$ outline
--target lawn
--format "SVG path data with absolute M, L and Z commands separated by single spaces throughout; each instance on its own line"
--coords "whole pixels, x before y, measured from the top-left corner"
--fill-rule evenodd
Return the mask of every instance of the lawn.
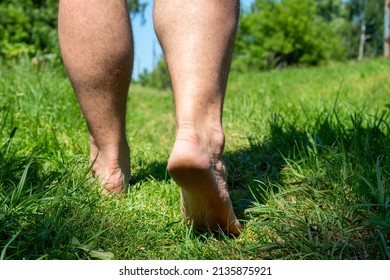
M 390 259 L 390 60 L 376 59 L 357 63 L 353 62 L 310 68 L 295 68 L 258 73 L 231 73 L 224 109 L 224 124 L 226 143 L 224 159 L 229 171 L 228 183 L 236 212 L 246 228 L 237 239 L 220 233 L 198 232 L 181 221 L 179 189 L 166 172 L 167 160 L 173 143 L 175 130 L 173 100 L 170 92 L 131 85 L 128 103 L 127 130 L 132 152 L 132 177 L 129 192 L 120 197 L 101 196 L 96 182 L 89 176 L 87 130 L 75 97 L 63 69 L 49 64 L 35 66 L 26 60 L 15 63 L 1 63 L 0 75 L 0 259 L 264 259 Z

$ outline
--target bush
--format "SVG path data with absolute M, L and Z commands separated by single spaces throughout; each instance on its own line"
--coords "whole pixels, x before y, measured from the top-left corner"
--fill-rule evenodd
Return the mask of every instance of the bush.
M 6 0 L 0 3 L 0 24 L 3 28 L 0 29 L 0 55 L 6 58 L 10 58 L 17 57 L 23 54 L 32 55 L 36 55 L 44 53 L 59 53 L 56 33 L 58 0 L 47 0 L 43 1 L 31 0 L 18 1 Z
M 138 82 L 143 86 L 147 86 L 165 90 L 169 89 L 171 85 L 170 77 L 165 59 L 161 58 L 158 62 L 155 68 L 152 72 L 148 72 L 146 69 L 141 73 L 137 82 Z
M 12 58 L 16 58 L 25 55 L 32 57 L 36 56 L 45 57 L 45 54 L 55 54 L 59 58 L 59 49 L 57 35 L 57 20 L 58 0 L 25 0 L 21 1 L 7 0 L 2 0 L 0 4 L 0 56 L 7 59 Z M 142 14 L 147 4 L 142 3 L 138 0 L 127 0 L 128 5 L 133 15 L 138 14 Z
M 241 18 L 236 42 L 235 59 L 233 66 L 236 69 L 268 69 L 281 66 L 301 64 L 306 65 L 317 65 L 324 61 L 331 59 L 339 59 L 343 57 L 345 52 L 340 36 L 334 30 L 331 24 L 327 24 L 323 18 L 317 14 L 317 6 L 315 0 L 283 0 L 279 1 L 269 0 L 257 0 L 254 4 L 250 13 L 244 14 Z

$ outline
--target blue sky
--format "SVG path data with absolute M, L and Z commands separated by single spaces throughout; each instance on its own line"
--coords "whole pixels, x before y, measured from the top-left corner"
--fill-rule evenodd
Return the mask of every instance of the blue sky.
M 162 55 L 162 51 L 154 32 L 152 15 L 153 5 L 154 0 L 144 0 L 148 5 L 145 12 L 145 18 L 146 22 L 142 25 L 140 16 L 136 16 L 132 21 L 134 35 L 135 47 L 135 51 L 134 70 L 133 77 L 137 80 L 138 75 L 145 68 L 149 70 L 149 71 L 153 69 L 155 64 Z M 254 0 L 241 0 L 241 5 L 244 7 L 248 7 Z

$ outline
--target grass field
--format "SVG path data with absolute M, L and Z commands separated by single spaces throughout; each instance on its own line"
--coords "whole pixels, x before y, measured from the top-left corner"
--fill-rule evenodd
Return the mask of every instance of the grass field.
M 174 122 L 173 101 L 170 93 L 133 85 L 130 91 L 128 106 L 128 135 L 132 150 L 132 178 L 129 193 L 119 198 L 101 196 L 96 183 L 89 177 L 87 130 L 70 85 L 62 69 L 44 65 L 38 70 L 25 61 L 12 65 L 1 65 L 0 73 L 0 259 L 321 259 L 390 259 L 390 60 L 377 59 L 356 63 L 339 64 L 315 68 L 291 69 L 263 73 L 231 74 L 224 111 L 224 126 L 226 134 L 225 162 L 229 171 L 229 186 L 235 209 L 246 228 L 238 238 L 232 238 L 220 233 L 197 232 L 180 221 L 179 189 L 166 173 L 166 164 L 174 138 Z

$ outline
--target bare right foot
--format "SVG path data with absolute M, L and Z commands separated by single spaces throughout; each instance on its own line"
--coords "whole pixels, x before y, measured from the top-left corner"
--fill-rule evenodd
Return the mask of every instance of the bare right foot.
M 229 234 L 238 235 L 242 227 L 235 215 L 227 188 L 225 167 L 221 159 L 224 143 L 224 137 L 221 131 L 211 133 L 214 139 L 209 139 L 204 134 L 203 138 L 194 129 L 189 126 L 183 126 L 178 129 L 175 143 L 170 157 L 168 163 L 168 170 L 173 179 L 181 188 L 181 202 L 182 214 L 198 228 L 205 228 L 213 230 L 220 228 Z

